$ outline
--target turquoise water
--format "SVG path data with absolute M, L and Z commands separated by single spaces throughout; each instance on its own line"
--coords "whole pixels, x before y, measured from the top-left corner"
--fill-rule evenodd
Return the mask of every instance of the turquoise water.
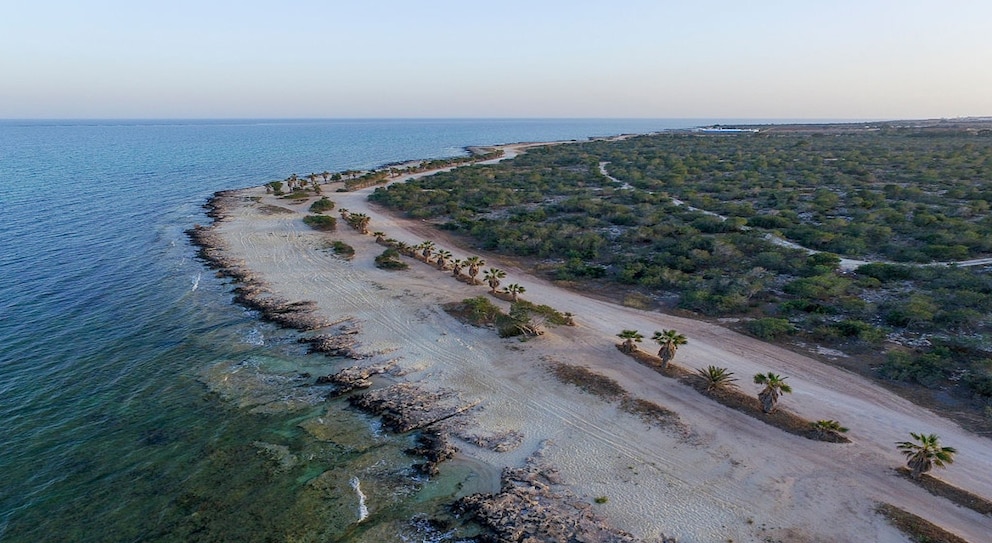
M 439 481 L 425 482 L 411 476 L 407 437 L 383 435 L 372 420 L 300 386 L 302 372 L 329 373 L 335 362 L 304 354 L 293 333 L 262 324 L 252 314 L 230 303 L 229 287 L 195 260 L 183 230 L 207 221 L 200 207 L 213 192 L 314 172 L 369 168 L 402 160 L 460 155 L 464 146 L 638 133 L 716 122 L 685 120 L 351 120 L 331 121 L 0 121 L 0 340 L 0 541 L 372 541 L 446 539 L 413 521 L 450 497 L 456 484 L 472 480 L 471 468 L 454 466 Z M 359 479 L 371 516 L 358 525 L 359 499 L 350 482 Z

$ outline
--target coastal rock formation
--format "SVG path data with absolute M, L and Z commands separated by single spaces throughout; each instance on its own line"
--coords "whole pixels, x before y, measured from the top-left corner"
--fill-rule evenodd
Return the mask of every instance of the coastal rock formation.
M 315 336 L 299 338 L 297 342 L 309 344 L 308 354 L 321 353 L 327 356 L 332 357 L 350 358 L 356 360 L 367 358 L 368 356 L 357 352 L 354 348 L 357 342 L 355 335 L 360 330 L 356 327 L 341 330 L 335 334 L 324 334 Z
M 263 289 L 239 288 L 235 290 L 235 303 L 259 312 L 262 319 L 287 328 L 291 328 L 301 331 L 307 331 L 325 327 L 330 324 L 327 320 L 315 314 L 316 304 L 311 301 L 291 301 L 267 294 Z
M 478 540 L 488 543 L 519 542 L 538 543 L 577 542 L 630 543 L 643 541 L 624 531 L 614 528 L 592 510 L 593 506 L 562 488 L 557 470 L 538 461 L 540 452 L 522 468 L 504 468 L 501 478 L 501 491 L 496 494 L 475 494 L 459 499 L 451 508 L 458 517 L 469 517 L 487 532 Z M 675 543 L 675 539 L 663 537 L 661 543 Z
M 333 385 L 336 389 L 329 395 L 332 397 L 340 396 L 354 390 L 368 388 L 372 386 L 371 376 L 385 373 L 395 366 L 396 361 L 394 360 L 383 364 L 363 367 L 359 366 L 353 366 L 345 368 L 334 374 L 318 377 L 315 383 L 317 385 Z
M 514 450 L 522 444 L 524 435 L 518 431 L 514 430 L 508 430 L 486 435 L 471 434 L 464 431 L 456 431 L 455 435 L 459 438 L 476 446 L 490 450 L 494 452 L 506 452 Z
M 458 452 L 458 448 L 451 444 L 445 431 L 435 428 L 430 428 L 422 431 L 418 437 L 416 446 L 405 451 L 407 454 L 425 457 L 425 462 L 413 466 L 421 473 L 428 476 L 435 476 L 439 473 L 438 464 L 450 459 Z
M 215 225 L 227 218 L 229 209 L 234 206 L 238 197 L 236 191 L 219 191 L 203 206 L 207 211 L 207 215 L 214 219 L 214 225 L 207 227 L 196 225 L 186 232 L 194 246 L 198 247 L 198 255 L 210 268 L 218 270 L 219 275 L 229 277 L 239 284 L 235 291 L 234 302 L 250 309 L 257 310 L 263 319 L 285 327 L 305 331 L 325 327 L 330 323 L 315 314 L 316 304 L 311 301 L 289 301 L 270 295 L 264 283 L 256 278 L 244 265 L 242 261 L 229 258 L 224 254 L 225 244 L 222 236 L 215 231 Z
M 386 427 L 398 433 L 403 433 L 422 428 L 452 418 L 476 406 L 478 402 L 463 402 L 455 392 L 449 390 L 427 391 L 411 383 L 401 383 L 349 397 L 349 403 L 353 406 L 381 417 Z

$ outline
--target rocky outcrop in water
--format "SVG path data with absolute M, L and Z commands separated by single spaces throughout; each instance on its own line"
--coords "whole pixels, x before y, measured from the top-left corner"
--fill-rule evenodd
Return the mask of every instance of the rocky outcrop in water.
M 324 334 L 315 336 L 299 338 L 298 342 L 309 344 L 308 354 L 320 353 L 330 357 L 350 358 L 356 360 L 369 357 L 357 352 L 354 347 L 357 343 L 355 335 L 358 331 L 356 328 L 355 331 L 335 334 Z
M 397 361 L 393 360 L 383 364 L 361 367 L 363 366 L 353 366 L 345 368 L 334 374 L 318 377 L 314 385 L 334 385 L 334 390 L 329 396 L 334 397 L 342 395 L 357 389 L 364 389 L 372 386 L 371 376 L 385 373 L 395 367 Z
M 353 406 L 381 417 L 385 426 L 394 432 L 403 433 L 422 428 L 452 418 L 476 406 L 479 402 L 463 402 L 454 391 L 446 390 L 428 391 L 409 383 L 400 383 L 383 388 L 351 396 L 348 402 Z
M 450 443 L 447 433 L 440 429 L 430 428 L 422 431 L 417 438 L 417 445 L 403 452 L 408 454 L 425 457 L 425 462 L 413 466 L 421 473 L 428 476 L 436 476 L 439 472 L 439 464 L 450 459 L 458 452 L 458 448 Z

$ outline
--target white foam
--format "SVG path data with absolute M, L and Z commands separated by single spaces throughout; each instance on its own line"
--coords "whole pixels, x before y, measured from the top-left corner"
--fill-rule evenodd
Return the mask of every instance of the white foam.
M 360 482 L 357 476 L 351 478 L 350 483 L 352 487 L 356 492 L 359 499 L 359 506 L 358 521 L 359 523 L 365 520 L 368 516 L 369 512 L 365 502 L 366 498 L 360 487 Z
M 265 338 L 263 332 L 258 328 L 253 328 L 245 333 L 243 337 L 243 341 L 248 344 L 256 346 L 261 346 L 265 345 Z

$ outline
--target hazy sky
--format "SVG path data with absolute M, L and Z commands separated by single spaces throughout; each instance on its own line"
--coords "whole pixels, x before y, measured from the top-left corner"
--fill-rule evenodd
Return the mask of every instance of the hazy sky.
M 921 118 L 992 115 L 992 0 L 781 0 L 503 0 L 499 1 L 397 0 L 237 0 L 0 0 L 0 118 L 451 117 Z

